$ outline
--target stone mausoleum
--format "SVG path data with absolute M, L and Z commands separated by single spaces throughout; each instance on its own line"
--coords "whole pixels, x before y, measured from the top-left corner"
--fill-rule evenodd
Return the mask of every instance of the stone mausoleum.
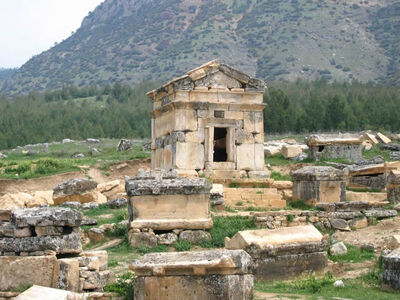
M 152 123 L 152 169 L 176 169 L 181 176 L 198 176 L 203 170 L 206 176 L 217 177 L 263 177 L 268 174 L 264 171 L 264 159 L 263 144 L 264 140 L 263 119 L 263 94 L 266 86 L 263 81 L 251 77 L 231 67 L 214 60 L 190 71 L 181 77 L 172 80 L 159 88 L 146 93 L 153 100 Z

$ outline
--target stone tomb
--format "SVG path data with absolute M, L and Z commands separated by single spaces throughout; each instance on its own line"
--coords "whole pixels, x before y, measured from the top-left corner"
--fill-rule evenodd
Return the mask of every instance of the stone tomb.
M 211 183 L 204 178 L 187 178 L 177 177 L 176 171 L 166 171 L 158 170 L 146 171 L 140 170 L 138 176 L 130 179 L 126 178 L 126 191 L 129 198 L 128 204 L 130 228 L 129 233 L 129 239 L 133 247 L 137 247 L 141 245 L 153 247 L 158 243 L 163 244 L 173 244 L 178 238 L 187 239 L 196 244 L 196 240 L 208 239 L 210 233 L 203 231 L 212 228 L 213 224 L 210 213 L 210 197 Z
M 100 291 L 104 287 L 109 277 L 107 266 L 108 255 L 106 251 L 92 251 L 82 252 L 80 237 L 80 225 L 83 217 L 80 212 L 68 208 L 52 207 L 42 207 L 29 209 L 20 209 L 9 213 L 1 212 L 0 229 L 0 290 L 4 291 L 17 289 L 30 285 L 37 285 L 56 288 L 76 292 Z
M 309 148 L 309 157 L 315 160 L 319 160 L 322 158 L 330 158 L 332 159 L 341 158 L 345 159 L 349 161 L 362 161 L 362 137 L 349 134 L 340 134 L 338 135 L 311 135 L 306 139 L 306 143 Z
M 383 256 L 382 263 L 383 270 L 382 283 L 383 288 L 384 288 L 392 290 L 400 290 L 400 248 L 397 248 L 397 249 L 393 251 L 389 254 L 385 256 Z
M 198 299 L 196 300 L 220 299 L 243 300 L 252 299 L 253 293 L 253 275 L 251 274 L 252 260 L 250 256 L 243 250 L 208 250 L 210 251 L 186 252 L 154 253 L 144 255 L 143 257 L 133 261 L 130 267 L 135 273 L 137 277 L 134 284 L 134 299 L 143 300 Z
M 324 269 L 327 265 L 327 254 L 326 250 L 329 243 L 314 226 L 310 225 L 300 226 L 281 228 L 273 230 L 264 229 L 243 231 L 237 233 L 232 239 L 226 238 L 224 246 L 228 249 L 242 249 L 249 253 L 254 262 L 253 274 L 257 280 L 272 280 L 291 279 L 304 274 L 323 273 Z
M 387 195 L 388 201 L 392 203 L 399 203 L 400 201 L 400 171 L 395 170 L 397 171 L 391 171 L 387 177 L 387 187 L 386 185 Z
M 153 100 L 152 123 L 152 168 L 177 169 L 179 174 L 189 176 L 197 175 L 204 170 L 207 176 L 216 177 L 237 177 L 258 175 L 266 177 L 268 173 L 264 173 L 264 145 L 263 110 L 265 106 L 263 99 L 265 85 L 263 81 L 253 78 L 231 67 L 214 60 L 199 67 L 178 78 L 172 80 L 161 87 L 146 94 Z
M 307 166 L 291 173 L 293 180 L 293 201 L 300 200 L 305 201 L 310 204 L 313 204 L 321 202 L 338 202 L 346 200 L 346 174 L 344 171 L 336 169 L 332 167 L 318 166 Z

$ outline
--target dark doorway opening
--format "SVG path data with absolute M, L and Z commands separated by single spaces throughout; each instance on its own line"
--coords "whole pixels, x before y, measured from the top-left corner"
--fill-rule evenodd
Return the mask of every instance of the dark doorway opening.
M 214 148 L 213 161 L 216 162 L 226 162 L 227 160 L 227 151 L 226 147 L 227 143 L 226 144 L 227 133 L 227 129 L 225 128 L 221 128 L 215 127 L 214 130 Z
M 321 145 L 319 146 L 318 147 L 318 152 L 322 152 L 324 150 L 325 146 Z

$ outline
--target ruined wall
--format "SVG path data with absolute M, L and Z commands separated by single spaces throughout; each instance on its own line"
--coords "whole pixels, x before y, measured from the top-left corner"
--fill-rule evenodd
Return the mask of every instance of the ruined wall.
M 362 161 L 362 144 L 330 144 L 326 145 L 315 146 L 309 147 L 309 155 L 312 159 L 319 160 L 322 158 L 328 158 L 335 159 L 339 158 L 347 160 L 352 162 L 357 161 Z

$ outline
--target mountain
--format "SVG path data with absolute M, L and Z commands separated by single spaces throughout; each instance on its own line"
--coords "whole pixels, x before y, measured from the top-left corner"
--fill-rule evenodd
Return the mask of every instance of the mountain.
M 0 68 L 0 83 L 5 80 L 9 78 L 15 73 L 17 69 L 15 68 Z
M 348 81 L 355 79 L 364 82 L 370 81 L 379 83 L 400 84 L 400 2 L 396 0 L 303 0 L 106 0 L 83 20 L 81 27 L 66 40 L 29 60 L 9 79 L 3 82 L 1 90 L 9 94 L 26 93 L 33 90 L 56 89 L 68 84 L 80 86 L 117 82 L 134 84 L 148 80 L 163 80 L 183 74 L 188 70 L 212 59 L 217 58 L 252 75 L 269 81 L 324 78 Z

